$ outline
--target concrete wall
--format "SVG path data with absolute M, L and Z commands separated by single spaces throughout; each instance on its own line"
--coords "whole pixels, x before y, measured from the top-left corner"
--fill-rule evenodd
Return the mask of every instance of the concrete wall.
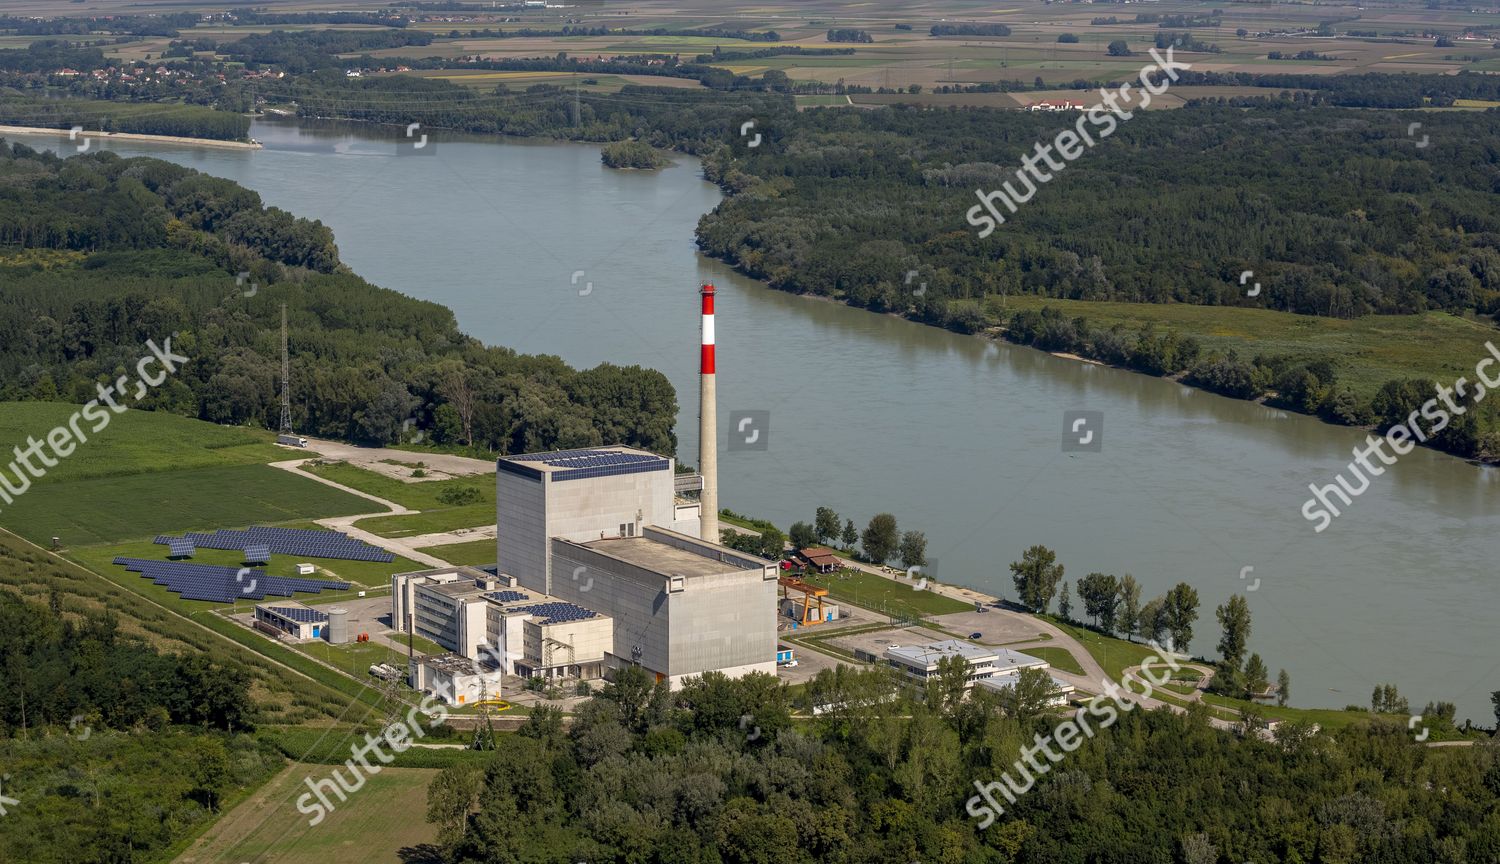
M 546 556 L 547 538 L 545 481 L 497 470 L 497 561 L 500 572 L 515 576 L 522 587 L 546 593 Z
M 673 678 L 719 669 L 729 675 L 731 669 L 774 671 L 777 639 L 776 609 L 777 581 L 763 579 L 763 569 L 758 568 L 711 576 L 696 576 L 686 580 L 684 591 L 671 595 L 671 667 L 668 671 Z
M 637 662 L 650 671 L 675 680 L 715 669 L 730 674 L 775 670 L 777 581 L 762 567 L 686 578 L 681 591 L 667 592 L 668 578 L 645 568 L 612 559 L 587 548 L 555 540 L 552 557 L 557 572 L 571 572 L 574 567 L 585 567 L 585 580 L 558 579 L 554 583 L 555 595 L 611 616 L 614 620 L 612 654 L 623 663 Z
M 568 577 L 555 580 L 556 596 L 608 615 L 614 619 L 611 653 L 624 662 L 637 662 L 652 672 L 669 675 L 669 612 L 664 578 L 645 569 L 621 563 L 584 547 L 554 540 L 552 556 L 554 568 L 561 574 L 571 573 L 577 566 L 586 568 L 584 578 L 576 581 Z
M 553 581 L 570 577 L 572 571 L 549 568 L 550 538 L 559 537 L 581 542 L 620 535 L 621 524 L 638 536 L 645 525 L 671 525 L 678 521 L 674 497 L 674 476 L 670 459 L 665 470 L 591 478 L 555 480 L 546 474 L 539 480 L 502 470 L 497 471 L 497 560 L 501 572 L 515 575 L 523 587 L 556 595 L 556 585 L 548 583 L 547 575 L 551 572 Z M 684 523 L 695 528 L 692 519 Z

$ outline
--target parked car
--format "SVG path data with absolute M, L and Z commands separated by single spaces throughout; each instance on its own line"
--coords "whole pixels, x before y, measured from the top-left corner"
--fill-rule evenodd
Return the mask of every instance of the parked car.
M 969 637 L 971 639 L 981 639 L 984 635 L 980 632 L 972 632 Z

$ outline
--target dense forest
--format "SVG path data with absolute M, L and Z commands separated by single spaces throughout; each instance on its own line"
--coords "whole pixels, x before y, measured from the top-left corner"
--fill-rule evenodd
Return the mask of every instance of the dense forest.
M 1316 735 L 1307 725 L 1282 725 L 1275 742 L 1213 729 L 1199 706 L 1184 715 L 1131 709 L 1069 754 L 985 830 L 965 810 L 976 784 L 997 780 L 1022 750 L 1051 734 L 1057 722 L 1028 690 L 961 699 L 966 671 L 959 662 L 940 671 L 924 693 L 902 693 L 886 670 L 824 670 L 807 686 L 807 702 L 833 708 L 812 720 L 792 721 L 788 691 L 766 674 L 731 681 L 713 672 L 673 693 L 629 669 L 579 710 L 568 730 L 552 712 L 536 711 L 518 735 L 504 737 L 485 762 L 449 768 L 429 788 L 428 819 L 438 824 L 444 860 L 454 862 L 634 861 L 715 864 L 885 864 L 914 861 L 950 864 L 1080 864 L 1084 862 L 1325 862 L 1329 864 L 1412 864 L 1492 861 L 1500 854 L 1500 762 L 1493 747 L 1431 749 L 1414 745 L 1401 724 L 1376 721 Z
M 54 591 L 48 606 L 21 600 L 9 591 L 0 591 L 0 654 L 5 665 L 6 686 L 0 689 L 0 760 L 4 765 L 0 793 L 21 803 L 9 805 L 0 824 L 0 856 L 9 861 L 141 861 L 160 854 L 186 831 L 213 818 L 225 796 L 236 789 L 261 783 L 284 762 L 278 754 L 249 736 L 256 710 L 248 694 L 249 677 L 242 669 L 214 664 L 201 655 L 161 654 L 141 641 L 120 636 L 116 619 L 109 613 L 81 614 Z
M 507 453 L 620 442 L 666 453 L 675 452 L 676 393 L 657 371 L 606 364 L 580 372 L 551 356 L 530 356 L 483 345 L 459 332 L 449 309 L 371 286 L 340 265 L 331 232 L 324 226 L 263 205 L 258 195 L 235 184 L 159 160 L 92 153 L 65 160 L 15 144 L 0 153 L 0 322 L 0 399 L 87 400 L 96 396 L 96 381 L 112 379 L 139 359 L 146 340 L 174 334 L 175 349 L 193 360 L 182 372 L 148 395 L 141 405 L 220 423 L 274 427 L 279 417 L 279 305 L 289 307 L 294 424 L 301 433 L 382 445 L 422 430 L 437 441 Z

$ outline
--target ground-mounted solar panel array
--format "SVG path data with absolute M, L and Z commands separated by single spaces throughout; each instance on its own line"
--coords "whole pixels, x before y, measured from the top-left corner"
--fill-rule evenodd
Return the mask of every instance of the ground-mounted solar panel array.
M 125 566 L 129 572 L 136 572 L 186 599 L 228 603 L 247 599 L 262 600 L 268 595 L 291 598 L 296 592 L 319 593 L 325 590 L 348 590 L 351 583 L 269 576 L 262 570 L 144 559 L 117 557 L 112 563 Z
M 192 540 L 184 539 L 170 539 L 169 544 L 170 550 L 169 555 L 174 558 L 193 557 L 197 551 L 195 545 Z
M 392 554 L 365 542 L 335 531 L 264 527 L 253 527 L 243 530 L 218 530 L 212 533 L 189 532 L 181 539 L 162 534 L 153 541 L 160 545 L 169 545 L 175 540 L 189 540 L 199 548 L 263 552 L 299 557 L 310 557 L 388 563 L 395 561 Z M 265 560 L 258 558 L 246 558 L 251 561 Z
M 542 603 L 529 606 L 515 607 L 506 611 L 516 611 L 528 613 L 543 618 L 540 624 L 547 625 L 571 621 L 586 620 L 596 617 L 600 614 L 572 603 L 559 601 Z

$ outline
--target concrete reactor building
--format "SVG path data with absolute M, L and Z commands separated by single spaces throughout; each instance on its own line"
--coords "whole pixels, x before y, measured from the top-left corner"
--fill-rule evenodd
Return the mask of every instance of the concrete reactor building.
M 490 658 L 511 674 L 591 678 L 611 668 L 638 666 L 677 687 L 685 678 L 716 670 L 735 677 L 754 672 L 776 673 L 778 565 L 718 543 L 712 285 L 701 287 L 703 323 L 700 402 L 700 475 L 677 475 L 673 459 L 620 445 L 508 456 L 496 461 L 496 564 L 492 569 L 452 568 L 393 576 L 392 621 L 395 630 L 408 628 L 468 658 Z M 681 493 L 702 490 L 696 501 Z

